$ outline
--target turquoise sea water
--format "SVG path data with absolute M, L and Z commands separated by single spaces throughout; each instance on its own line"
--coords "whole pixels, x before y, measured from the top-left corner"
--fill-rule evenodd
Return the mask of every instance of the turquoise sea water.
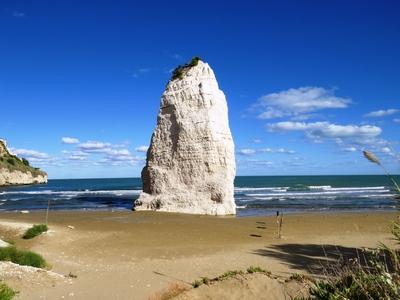
M 235 180 L 235 201 L 238 206 L 238 216 L 274 214 L 278 210 L 285 213 L 308 211 L 350 211 L 373 210 L 393 210 L 397 209 L 398 200 L 395 199 L 395 193 L 386 176 L 363 176 L 353 175 L 351 176 L 238 176 Z M 98 209 L 105 210 L 132 210 L 132 204 L 141 191 L 141 180 L 137 178 L 114 178 L 112 179 L 79 179 L 51 180 L 45 185 L 24 186 L 0 188 L 0 211 L 35 210 L 44 210 L 50 198 L 52 210 L 94 210 Z M 395 176 L 396 180 L 400 181 L 400 176 Z

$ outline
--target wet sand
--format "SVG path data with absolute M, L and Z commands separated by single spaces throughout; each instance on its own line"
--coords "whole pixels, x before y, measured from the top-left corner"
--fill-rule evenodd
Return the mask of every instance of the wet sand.
M 19 299 L 146 299 L 155 292 L 176 281 L 190 283 L 201 277 L 215 277 L 229 270 L 244 270 L 251 265 L 258 266 L 270 271 L 275 275 L 286 277 L 293 273 L 310 273 L 318 276 L 322 261 L 336 259 L 338 255 L 357 256 L 357 249 L 364 247 L 375 247 L 380 242 L 392 243 L 389 229 L 390 223 L 398 215 L 394 212 L 356 213 L 300 214 L 284 216 L 281 240 L 276 237 L 276 217 L 217 217 L 147 212 L 114 212 L 64 211 L 60 212 L 50 212 L 49 221 L 50 232 L 28 241 L 19 238 L 26 224 L 44 223 L 44 211 L 26 214 L 0 213 L 0 238 L 14 240 L 19 248 L 30 249 L 39 253 L 51 264 L 53 272 L 66 275 L 70 273 L 78 277 L 48 282 L 44 279 L 22 280 L 9 275 L 1 275 L 9 285 L 20 291 Z

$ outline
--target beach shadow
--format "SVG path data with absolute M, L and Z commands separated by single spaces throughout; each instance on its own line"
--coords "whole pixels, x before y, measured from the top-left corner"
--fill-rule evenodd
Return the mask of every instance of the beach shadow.
M 266 227 L 264 226 L 258 226 L 255 228 L 260 229 L 266 229 Z
M 253 237 L 258 237 L 259 238 L 263 236 L 256 234 L 251 234 L 248 236 Z
M 315 275 L 320 275 L 326 272 L 328 267 L 335 264 L 347 262 L 356 258 L 363 266 L 367 265 L 367 260 L 361 248 L 353 248 L 334 245 L 306 244 L 276 244 L 262 249 L 258 249 L 252 252 L 258 255 L 275 258 L 281 261 L 294 269 L 308 272 Z
M 255 223 L 265 225 L 266 223 L 267 222 L 258 221 Z

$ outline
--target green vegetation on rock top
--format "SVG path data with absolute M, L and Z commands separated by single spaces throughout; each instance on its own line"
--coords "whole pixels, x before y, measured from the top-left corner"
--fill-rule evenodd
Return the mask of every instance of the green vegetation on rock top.
M 190 63 L 187 63 L 183 65 L 180 65 L 176 68 L 174 70 L 172 74 L 172 80 L 178 79 L 182 79 L 185 72 L 186 72 L 191 68 L 198 65 L 198 63 L 201 59 L 201 58 L 196 56 L 191 59 Z

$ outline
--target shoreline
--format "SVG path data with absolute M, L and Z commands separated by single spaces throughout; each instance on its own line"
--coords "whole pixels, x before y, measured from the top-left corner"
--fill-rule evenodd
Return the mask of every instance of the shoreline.
M 294 273 L 305 273 L 316 275 L 322 262 L 337 258 L 338 252 L 350 256 L 364 247 L 376 247 L 380 241 L 391 245 L 390 222 L 398 217 L 398 212 L 351 213 L 329 214 L 320 213 L 284 215 L 281 240 L 276 237 L 276 216 L 228 217 L 151 212 L 111 211 L 68 211 L 49 211 L 49 232 L 31 240 L 24 240 L 20 238 L 23 229 L 17 226 L 44 222 L 45 211 L 26 214 L 12 213 L 0 213 L 0 238 L 14 239 L 18 248 L 32 250 L 41 254 L 52 266 L 52 271 L 64 275 L 75 274 L 77 278 L 58 282 L 42 281 L 27 284 L 11 277 L 5 279 L 6 283 L 20 291 L 19 299 L 28 299 L 44 297 L 51 299 L 60 299 L 72 293 L 75 299 L 100 299 L 115 297 L 122 299 L 146 299 L 152 294 L 177 281 L 189 283 L 206 276 L 210 278 L 216 277 L 229 270 L 244 270 L 250 266 L 258 266 L 278 276 L 288 277 Z M 44 287 L 40 289 L 34 289 L 37 284 Z
M 275 217 L 277 210 L 285 216 L 309 215 L 320 214 L 366 214 L 393 213 L 400 212 L 400 210 L 396 208 L 386 209 L 374 209 L 366 208 L 364 209 L 354 209 L 348 210 L 334 209 L 312 210 L 300 210 L 286 211 L 283 209 L 272 210 L 271 213 L 261 214 L 245 214 L 243 215 L 236 213 L 236 215 L 201 215 L 206 216 L 221 218 L 241 218 L 264 217 Z M 53 213 L 90 213 L 103 212 L 116 213 L 121 212 L 140 213 L 132 209 L 122 208 L 98 208 L 66 209 L 56 209 L 52 210 L 50 207 L 49 215 Z M 25 209 L 8 211 L 0 209 L 0 215 L 7 215 L 36 214 L 45 213 L 47 209 L 27 209 L 28 213 L 21 213 L 21 211 L 25 211 Z M 149 212 L 165 214 L 172 214 L 194 216 L 199 216 L 199 214 L 153 211 L 144 211 Z

